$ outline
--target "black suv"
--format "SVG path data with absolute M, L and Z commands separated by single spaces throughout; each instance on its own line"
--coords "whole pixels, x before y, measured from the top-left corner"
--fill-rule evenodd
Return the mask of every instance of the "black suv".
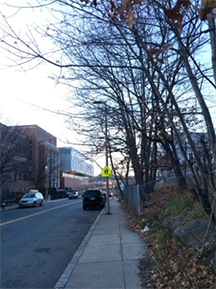
M 88 190 L 83 193 L 83 210 L 87 210 L 85 209 L 90 207 L 93 208 L 94 208 L 98 207 L 102 209 L 105 205 L 105 199 L 100 190 Z

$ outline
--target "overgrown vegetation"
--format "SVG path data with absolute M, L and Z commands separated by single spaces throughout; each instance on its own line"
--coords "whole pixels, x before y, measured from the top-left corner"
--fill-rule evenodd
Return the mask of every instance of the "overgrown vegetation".
M 179 215 L 183 213 L 187 210 L 189 206 L 193 204 L 193 200 L 191 196 L 192 195 L 184 195 L 177 198 L 172 199 L 164 204 L 164 208 L 165 208 L 167 213 L 171 216 L 174 217 Z
M 206 288 L 211 289 L 215 288 L 216 281 L 215 274 L 213 267 L 209 266 L 209 260 L 200 258 L 199 252 L 196 248 L 186 247 L 168 228 L 164 227 L 162 222 L 158 217 L 162 215 L 167 216 L 171 218 L 176 217 L 187 216 L 187 220 L 199 218 L 206 218 L 199 203 L 191 197 L 191 195 L 186 191 L 179 196 L 179 191 L 174 187 L 168 187 L 162 191 L 154 192 L 142 212 L 142 217 L 137 217 L 128 205 L 123 203 L 130 215 L 130 225 L 131 229 L 138 233 L 148 245 L 148 252 L 144 259 L 140 260 L 140 276 L 143 284 L 143 288 L 156 288 L 177 289 L 181 288 L 202 289 Z M 150 229 L 146 231 L 142 229 L 146 226 Z M 152 206 L 153 201 L 157 206 Z

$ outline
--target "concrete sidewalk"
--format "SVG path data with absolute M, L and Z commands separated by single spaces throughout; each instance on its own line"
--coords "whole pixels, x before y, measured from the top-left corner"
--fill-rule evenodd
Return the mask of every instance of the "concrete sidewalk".
M 146 253 L 146 247 L 139 235 L 129 230 L 128 225 L 128 215 L 120 206 L 119 202 L 115 198 L 110 200 L 110 210 L 111 214 L 106 214 L 106 208 L 102 211 L 96 220 L 80 246 L 63 274 L 57 283 L 54 289 L 67 288 L 80 289 L 84 288 L 93 289 L 99 288 L 102 289 L 137 289 L 141 288 L 141 283 L 138 275 L 139 271 L 138 266 L 139 261 Z

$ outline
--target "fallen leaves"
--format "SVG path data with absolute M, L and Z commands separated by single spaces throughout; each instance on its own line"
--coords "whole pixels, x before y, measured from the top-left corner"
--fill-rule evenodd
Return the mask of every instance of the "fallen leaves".
M 145 225 L 149 226 L 152 229 L 153 224 L 157 218 L 158 214 L 164 214 L 164 203 L 180 194 L 176 187 L 171 186 L 162 191 L 153 193 L 152 198 L 148 201 L 146 206 L 142 213 L 142 217 L 137 217 L 127 204 L 121 203 L 128 212 L 130 216 L 130 228 L 141 236 L 146 244 L 148 244 L 148 251 L 147 256 L 140 261 L 139 267 L 140 271 L 139 275 L 141 279 L 143 288 L 148 289 L 146 288 L 156 289 L 160 288 L 167 289 L 177 289 L 181 288 L 202 289 L 206 288 L 211 289 L 215 289 L 216 279 L 213 269 L 205 265 L 197 259 L 197 251 L 185 247 L 181 242 L 177 242 L 172 236 L 172 233 L 167 232 L 164 228 L 158 226 L 150 235 L 148 231 L 143 233 L 141 229 Z M 152 207 L 152 199 L 155 205 Z M 145 221 L 143 218 L 144 215 Z

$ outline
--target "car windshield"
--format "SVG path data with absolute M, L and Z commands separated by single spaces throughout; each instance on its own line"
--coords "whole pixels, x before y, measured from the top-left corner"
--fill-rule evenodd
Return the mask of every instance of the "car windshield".
M 100 191 L 96 191 L 92 190 L 93 191 L 86 191 L 85 194 L 86 197 L 96 197 L 100 196 Z
M 25 198 L 34 198 L 35 196 L 35 194 L 33 193 L 30 193 L 26 194 L 22 197 Z

